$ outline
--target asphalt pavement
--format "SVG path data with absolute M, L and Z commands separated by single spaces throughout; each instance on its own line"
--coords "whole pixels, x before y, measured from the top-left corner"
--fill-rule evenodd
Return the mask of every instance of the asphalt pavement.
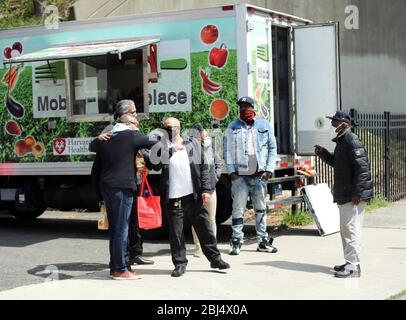
M 219 228 L 219 247 L 225 260 L 231 264 L 231 269 L 226 272 L 212 271 L 205 257 L 193 258 L 193 245 L 188 234 L 188 254 L 189 262 L 186 274 L 180 278 L 169 277 L 173 268 L 167 241 L 146 241 L 144 247 L 145 255 L 154 259 L 156 264 L 149 266 L 136 266 L 135 270 L 143 275 L 143 279 L 135 281 L 116 281 L 109 279 L 107 233 L 97 230 L 97 215 L 86 213 L 70 213 L 48 212 L 33 223 L 23 224 L 7 216 L 0 216 L 0 299 L 131 299 L 152 300 L 225 299 L 258 300 L 283 299 L 385 299 L 406 289 L 406 201 L 402 201 L 366 214 L 363 233 L 362 275 L 361 279 L 338 279 L 333 277 L 332 266 L 343 262 L 340 234 L 320 237 L 314 226 L 273 233 L 279 253 L 271 254 L 257 252 L 253 225 L 247 226 L 247 239 L 239 256 L 227 255 L 230 225 L 226 223 Z

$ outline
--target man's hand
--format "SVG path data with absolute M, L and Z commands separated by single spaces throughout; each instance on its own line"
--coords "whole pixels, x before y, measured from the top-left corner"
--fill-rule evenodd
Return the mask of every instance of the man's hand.
M 174 151 L 176 152 L 184 149 L 185 148 L 183 144 L 181 143 L 173 143 L 173 145 L 172 146 Z
M 111 132 L 102 133 L 98 136 L 97 137 L 98 140 L 103 141 L 108 141 L 112 136 L 112 132 L 110 131 Z
M 352 196 L 352 200 L 353 204 L 358 205 L 361 201 L 361 200 L 360 196 Z
M 266 183 L 272 175 L 272 173 L 267 171 L 265 171 L 261 176 L 261 180 L 264 180 Z
M 237 173 L 233 172 L 235 173 L 231 173 L 230 176 L 231 181 L 233 181 L 237 180 L 239 176 L 238 177 Z
M 209 203 L 211 195 L 208 193 L 203 193 L 202 196 L 202 200 L 204 205 L 207 205 Z
M 315 153 L 317 156 L 321 156 L 323 148 L 321 146 L 317 145 L 313 146 L 315 147 Z

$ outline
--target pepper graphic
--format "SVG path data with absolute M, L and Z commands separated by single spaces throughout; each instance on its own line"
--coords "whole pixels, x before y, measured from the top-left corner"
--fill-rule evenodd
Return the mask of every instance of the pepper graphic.
M 212 81 L 207 73 L 201 69 L 200 72 L 200 76 L 202 80 L 202 87 L 205 92 L 209 95 L 212 95 L 219 92 L 221 89 L 221 85 Z

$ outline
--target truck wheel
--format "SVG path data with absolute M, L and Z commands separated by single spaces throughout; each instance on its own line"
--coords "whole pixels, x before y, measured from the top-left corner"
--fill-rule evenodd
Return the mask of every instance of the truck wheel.
M 14 205 L 10 205 L 9 211 L 12 215 L 18 219 L 23 220 L 32 220 L 38 217 L 44 213 L 47 207 L 43 197 L 43 192 L 36 185 L 32 184 L 28 184 L 21 187 L 17 188 Z
M 231 185 L 231 181 L 227 175 L 222 175 L 216 187 L 217 201 L 216 220 L 217 224 L 221 224 L 229 219 L 232 213 L 232 208 Z
M 35 219 L 44 213 L 46 209 L 46 207 L 42 207 L 44 208 L 38 208 L 34 210 L 30 211 L 19 211 L 14 208 L 9 208 L 9 213 L 19 220 L 25 220 L 23 221 L 33 220 Z

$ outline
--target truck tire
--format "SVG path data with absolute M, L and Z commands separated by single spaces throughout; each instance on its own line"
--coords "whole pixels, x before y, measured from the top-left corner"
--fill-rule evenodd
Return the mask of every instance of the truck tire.
M 230 178 L 226 175 L 222 175 L 216 186 L 217 199 L 216 220 L 217 224 L 221 224 L 229 219 L 232 213 L 232 206 L 231 187 L 231 183 Z
M 14 205 L 10 205 L 9 212 L 16 218 L 22 220 L 32 220 L 38 217 L 44 213 L 47 207 L 44 200 L 44 196 L 43 191 L 38 188 L 35 184 L 28 184 L 21 187 L 18 187 L 16 193 Z
M 10 208 L 8 209 L 9 213 L 15 217 L 17 219 L 25 221 L 33 220 L 40 216 L 41 215 L 46 211 L 46 207 L 41 207 L 43 208 L 38 208 L 34 210 L 30 211 L 18 211 L 14 208 Z

